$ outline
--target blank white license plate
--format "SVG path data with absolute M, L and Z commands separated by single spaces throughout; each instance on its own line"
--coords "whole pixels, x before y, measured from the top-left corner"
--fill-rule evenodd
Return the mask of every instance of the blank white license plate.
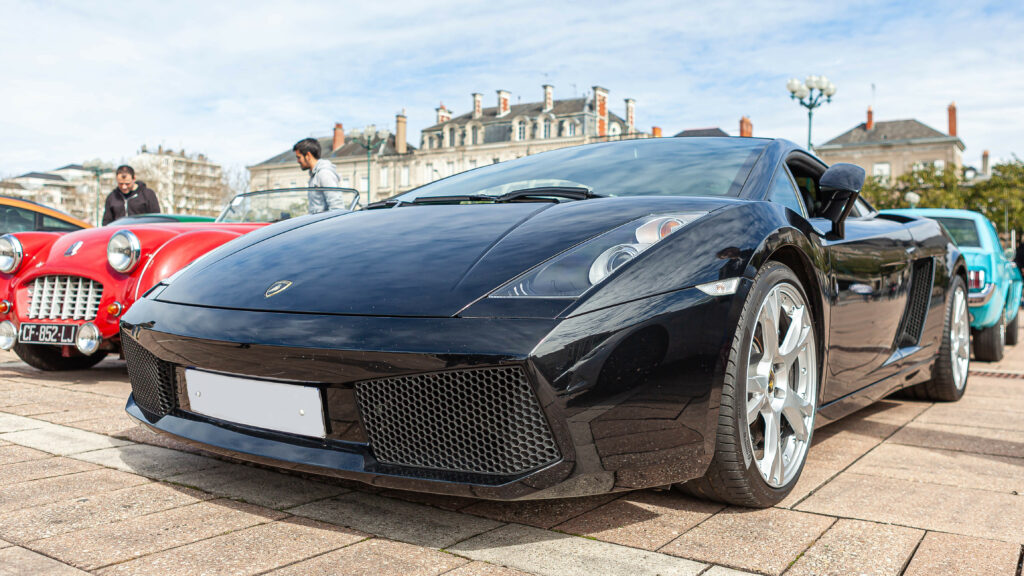
M 185 375 L 186 385 L 191 411 L 222 420 L 275 431 L 322 438 L 326 436 L 320 389 L 313 387 L 278 383 L 223 375 L 191 369 L 187 369 Z

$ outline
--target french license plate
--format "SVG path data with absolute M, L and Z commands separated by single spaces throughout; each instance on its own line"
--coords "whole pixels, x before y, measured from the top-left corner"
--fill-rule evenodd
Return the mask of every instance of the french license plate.
M 74 344 L 78 326 L 73 324 L 47 324 L 21 323 L 20 328 L 19 341 L 23 343 L 44 344 L 67 345 Z
M 187 368 L 185 374 L 186 387 L 191 411 L 196 413 L 231 422 L 281 432 L 324 438 L 326 434 L 320 389 L 314 387 L 273 382 L 218 374 Z

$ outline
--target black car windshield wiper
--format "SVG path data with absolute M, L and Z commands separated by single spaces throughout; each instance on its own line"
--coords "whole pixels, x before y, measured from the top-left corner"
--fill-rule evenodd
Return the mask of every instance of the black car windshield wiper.
M 511 191 L 496 198 L 494 202 L 537 201 L 535 200 L 555 199 L 559 198 L 573 200 L 583 200 L 593 198 L 599 198 L 603 196 L 592 193 L 590 189 L 582 187 L 542 186 Z
M 484 195 L 448 195 L 446 196 L 422 196 L 414 199 L 409 203 L 416 204 L 452 204 L 481 202 L 492 203 L 496 201 L 496 197 Z
M 603 197 L 592 193 L 589 189 L 580 187 L 567 187 L 546 186 L 516 190 L 497 196 L 477 194 L 465 195 L 422 196 L 407 202 L 395 201 L 383 201 L 387 204 L 375 203 L 369 207 L 391 207 L 400 204 L 413 204 L 417 205 L 434 204 L 489 203 L 532 202 L 542 201 L 557 202 L 561 199 L 578 200 Z

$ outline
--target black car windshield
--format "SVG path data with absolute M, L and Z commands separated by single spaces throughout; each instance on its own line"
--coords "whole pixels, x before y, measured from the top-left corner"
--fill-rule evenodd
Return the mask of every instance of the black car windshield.
M 755 162 L 769 141 L 760 139 L 734 138 L 652 138 L 596 144 L 566 148 L 470 170 L 423 186 L 392 199 L 401 203 L 434 197 L 498 197 L 522 190 L 536 190 L 543 196 L 543 189 L 573 189 L 587 191 L 594 196 L 737 196 Z
M 347 209 L 353 209 L 358 193 L 355 189 L 339 188 L 294 188 L 249 192 L 236 195 L 223 210 L 216 221 L 236 223 L 243 222 L 275 222 L 307 214 L 309 205 L 308 198 L 310 190 L 324 191 L 331 199 L 332 203 Z
M 976 224 L 973 220 L 963 218 L 945 217 L 932 217 L 937 221 L 948 231 L 957 245 L 964 247 L 981 247 L 980 240 Z

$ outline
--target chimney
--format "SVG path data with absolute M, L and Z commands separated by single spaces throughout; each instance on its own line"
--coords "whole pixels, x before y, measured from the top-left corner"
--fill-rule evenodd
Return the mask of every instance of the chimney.
M 957 137 L 957 111 L 956 106 L 954 101 L 948 107 L 948 118 L 949 130 L 948 132 L 950 136 Z
M 472 93 L 473 101 L 473 107 L 472 118 L 477 119 L 482 116 L 482 94 L 478 93 Z
M 607 104 L 608 90 L 597 85 L 593 86 L 594 98 L 594 109 L 597 119 L 597 135 L 600 137 L 606 136 L 609 122 L 609 113 Z
M 437 115 L 436 118 L 436 124 L 441 124 L 450 120 L 451 119 L 451 115 L 450 111 L 446 109 L 442 102 L 436 110 Z
M 502 117 L 506 115 L 510 112 L 510 92 L 503 90 L 498 90 L 497 92 L 498 100 L 496 117 Z
M 747 116 L 743 116 L 740 120 L 740 130 L 739 137 L 753 137 L 753 129 L 751 120 Z
M 628 134 L 635 133 L 635 100 L 631 98 L 627 98 L 625 101 L 625 109 L 626 131 Z
M 342 123 L 336 123 L 334 127 L 334 131 L 332 147 L 332 151 L 335 151 L 342 147 L 345 143 L 345 136 L 343 127 Z
M 407 154 L 406 129 L 407 117 L 405 117 L 404 108 L 402 113 L 396 115 L 396 128 L 395 145 L 397 154 Z
M 658 126 L 653 126 L 652 129 L 651 133 L 653 138 L 658 138 L 662 137 L 662 128 Z
M 874 126 L 873 111 L 870 105 L 867 110 L 867 120 L 864 128 L 868 131 L 874 130 Z
M 989 151 L 984 149 L 982 156 L 982 166 L 981 173 L 985 176 L 989 176 Z
M 548 112 L 553 109 L 553 86 L 545 84 L 544 86 L 543 84 L 544 100 L 542 112 Z

